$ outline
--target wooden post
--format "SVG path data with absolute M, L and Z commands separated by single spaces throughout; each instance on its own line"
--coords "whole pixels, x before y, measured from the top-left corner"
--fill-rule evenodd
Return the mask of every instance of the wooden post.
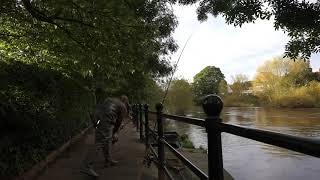
M 148 111 L 148 104 L 144 104 L 145 120 L 145 144 L 147 150 L 149 147 L 149 126 Z
M 158 103 L 156 106 L 157 113 L 157 117 L 158 135 L 158 156 L 159 160 L 158 173 L 158 179 L 161 180 L 165 180 L 165 170 L 164 172 L 165 158 L 164 145 L 162 141 L 160 140 L 164 139 L 163 130 L 163 124 L 162 113 L 163 107 L 162 103 Z
M 221 120 L 219 117 L 223 107 L 223 103 L 220 97 L 216 95 L 209 95 L 207 96 L 206 96 L 202 104 L 204 112 L 206 113 L 207 117 L 205 121 L 206 121 L 206 128 L 208 140 L 208 164 L 209 176 L 209 180 L 222 180 L 224 179 L 223 174 L 223 166 L 222 149 L 221 136 L 221 132 L 218 127 L 217 124 L 221 122 Z
M 140 139 L 142 142 L 143 138 L 143 121 L 142 110 L 143 112 L 142 108 L 142 104 L 139 104 L 139 122 L 140 128 L 139 126 L 140 134 Z

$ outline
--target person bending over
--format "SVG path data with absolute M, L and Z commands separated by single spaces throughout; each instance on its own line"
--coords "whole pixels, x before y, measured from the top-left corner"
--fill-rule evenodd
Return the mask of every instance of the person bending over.
M 103 103 L 98 104 L 96 107 L 93 120 L 96 127 L 95 137 L 97 146 L 98 145 L 101 147 L 103 151 L 105 163 L 105 167 L 116 165 L 118 162 L 112 159 L 111 153 L 111 149 L 112 143 L 117 142 L 118 138 L 117 134 L 123 121 L 128 118 L 128 110 L 129 102 L 127 96 L 122 96 L 119 98 L 106 98 Z

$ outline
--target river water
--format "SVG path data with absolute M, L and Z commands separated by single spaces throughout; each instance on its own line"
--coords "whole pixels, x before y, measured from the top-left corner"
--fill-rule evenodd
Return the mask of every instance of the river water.
M 320 180 L 320 159 L 262 143 L 225 133 L 222 134 L 224 168 L 237 180 Z M 228 107 L 224 109 L 222 114 L 223 122 L 237 125 L 273 131 L 297 136 L 310 137 L 320 139 L 320 109 L 269 109 L 256 107 L 250 108 Z M 207 148 L 207 142 L 206 133 L 203 128 L 183 123 L 173 121 L 169 121 L 166 130 L 174 130 L 181 134 L 187 134 L 196 147 L 200 147 Z M 191 116 L 203 118 L 203 112 L 193 112 Z

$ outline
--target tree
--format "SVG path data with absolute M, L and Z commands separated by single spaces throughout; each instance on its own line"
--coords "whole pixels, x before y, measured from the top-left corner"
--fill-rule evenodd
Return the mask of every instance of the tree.
M 280 28 L 287 32 L 291 39 L 286 46 L 286 55 L 292 58 L 295 58 L 300 55 L 305 58 L 309 58 L 312 53 L 318 53 L 320 48 L 320 27 L 319 23 L 320 19 L 320 5 L 319 1 L 315 2 L 311 2 L 306 0 L 301 1 L 295 0 L 176 0 L 174 1 L 184 5 L 188 5 L 196 3 L 199 4 L 197 11 L 199 20 L 203 21 L 207 19 L 209 14 L 216 16 L 221 15 L 225 18 L 227 23 L 236 26 L 240 26 L 245 23 L 254 23 L 257 19 L 268 20 L 274 17 L 274 26 L 277 31 Z
M 176 114 L 181 115 L 185 115 L 192 106 L 192 90 L 191 86 L 186 80 L 182 79 L 176 79 L 178 80 L 173 80 L 170 86 L 168 93 L 168 102 L 169 110 L 174 112 Z
M 219 95 L 224 96 L 226 96 L 228 93 L 228 85 L 226 81 L 225 80 L 221 80 L 223 81 L 220 81 L 218 90 L 219 94 Z
M 274 58 L 274 59 L 267 61 L 261 66 L 257 70 L 256 76 L 253 85 L 254 92 L 264 100 L 268 102 L 274 102 L 276 99 L 284 94 L 288 94 L 289 90 L 306 85 L 308 84 L 311 79 L 309 78 L 312 73 L 310 70 L 310 63 L 306 62 L 301 59 L 294 60 L 287 58 Z
M 174 15 L 166 1 L 153 0 L 149 1 L 144 0 L 138 1 L 119 1 L 115 0 L 94 2 L 81 0 L 74 1 L 64 0 L 55 1 L 35 0 L 11 0 L 9 1 L 1 1 L 0 16 L 0 55 L 6 59 L 13 59 L 48 67 L 52 69 L 56 69 L 71 77 L 80 74 L 87 77 L 90 86 L 118 87 L 123 84 L 128 85 L 133 74 L 138 76 L 145 75 L 156 77 L 168 74 L 171 69 L 166 55 L 175 51 L 177 47 L 171 35 L 177 23 Z
M 155 104 L 161 102 L 164 95 L 164 91 L 156 81 L 151 78 L 147 81 L 146 88 L 145 86 L 143 96 L 146 98 L 142 98 L 145 100 L 145 103 L 149 104 L 149 109 L 151 109 L 155 110 Z M 139 100 L 132 99 L 135 100 L 136 102 Z
M 219 84 L 225 77 L 223 73 L 221 72 L 220 68 L 218 68 L 214 66 L 208 66 L 202 70 L 194 76 L 193 80 L 193 84 L 194 100 L 197 104 L 200 104 L 201 102 L 201 98 L 209 94 L 218 94 L 219 92 Z
M 254 80 L 254 84 L 253 88 L 255 93 L 261 97 L 266 101 L 271 102 L 273 98 L 272 96 L 276 93 L 280 93 L 281 89 L 281 80 L 288 72 L 288 66 L 287 66 L 289 62 L 284 60 L 280 58 L 274 58 L 274 59 L 267 61 L 257 69 L 257 72 Z
M 307 85 L 310 81 L 315 80 L 314 74 L 312 73 L 312 69 L 310 66 L 310 62 L 309 60 L 305 61 L 299 60 L 294 61 L 296 62 L 289 62 L 290 65 L 288 67 L 288 72 L 285 76 L 284 79 L 288 82 L 297 87 Z
M 231 77 L 232 78 L 232 82 L 233 82 L 231 86 L 230 86 L 232 90 L 232 93 L 238 96 L 242 95 L 243 93 L 243 91 L 248 90 L 250 86 L 250 82 L 248 81 L 248 77 L 246 75 L 242 74 L 238 74 Z

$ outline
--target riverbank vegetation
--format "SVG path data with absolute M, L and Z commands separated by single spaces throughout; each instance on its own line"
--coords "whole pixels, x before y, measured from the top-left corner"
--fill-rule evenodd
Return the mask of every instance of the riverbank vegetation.
M 178 140 L 183 148 L 192 149 L 196 148 L 194 146 L 194 145 L 187 134 L 182 134 L 184 135 L 180 135 Z
M 187 81 L 183 79 L 177 79 L 172 81 L 171 85 L 168 91 L 167 104 L 167 109 L 172 113 L 179 115 L 186 115 L 186 113 L 190 111 L 193 103 L 192 102 L 192 97 L 193 97 L 191 84 Z
M 259 67 L 253 80 L 249 81 L 247 76 L 239 74 L 232 77 L 232 82 L 229 86 L 229 92 L 221 91 L 220 94 L 224 99 L 226 105 L 231 106 L 265 106 L 278 107 L 297 108 L 320 107 L 319 99 L 320 95 L 320 85 L 319 72 L 313 72 L 310 66 L 310 62 L 300 59 L 294 59 L 277 57 L 265 62 Z M 226 86 L 224 83 L 219 86 Z M 224 87 L 219 89 L 225 89 Z
M 175 80 L 175 82 L 182 82 L 184 84 L 177 87 L 175 83 L 169 89 L 169 97 L 172 101 L 168 107 L 172 110 L 173 113 L 186 112 L 192 108 L 192 106 L 201 104 L 201 98 L 208 94 L 217 94 L 222 97 L 225 106 L 264 106 L 290 108 L 299 108 L 320 107 L 320 72 L 312 72 L 309 61 L 307 60 L 276 57 L 272 59 L 265 61 L 261 66 L 257 68 L 255 77 L 251 81 L 245 74 L 238 74 L 231 77 L 232 80 L 230 84 L 227 83 L 222 72 L 218 67 L 210 66 L 206 67 L 194 77 L 193 84 L 183 79 Z M 175 109 L 180 106 L 179 112 Z
M 320 107 L 320 83 L 316 73 L 312 72 L 309 61 L 305 61 L 301 59 L 297 59 L 294 61 L 288 58 L 274 58 L 274 59 L 267 61 L 261 66 L 257 70 L 255 78 L 253 81 L 253 90 L 254 94 L 258 96 L 261 103 L 265 105 L 280 107 Z

